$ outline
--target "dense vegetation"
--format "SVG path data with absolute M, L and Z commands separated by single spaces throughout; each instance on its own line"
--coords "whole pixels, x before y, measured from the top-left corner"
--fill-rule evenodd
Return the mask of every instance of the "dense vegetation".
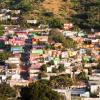
M 49 40 L 54 41 L 56 43 L 62 43 L 62 45 L 66 48 L 75 48 L 76 46 L 76 42 L 72 39 L 68 37 L 65 38 L 63 34 L 57 30 L 55 29 L 50 31 Z
M 57 76 L 52 76 L 50 79 L 50 86 L 54 88 L 62 88 L 69 87 L 73 85 L 73 80 L 72 80 L 70 75 L 69 74 L 63 75 L 64 74 Z
M 48 81 L 38 81 L 34 83 L 32 83 L 27 87 L 23 87 L 21 90 L 21 94 L 22 100 L 61 100 L 60 97 L 60 95 L 56 92 L 51 89 L 48 85 Z
M 0 85 L 0 100 L 4 100 L 13 99 L 14 100 L 16 96 L 16 94 L 15 90 L 8 85 L 8 84 L 3 83 L 1 84 Z
M 77 10 L 77 14 L 73 15 L 73 22 L 74 22 L 82 28 L 96 28 L 97 29 L 98 28 L 99 30 L 100 26 L 100 0 L 80 0 L 76 1 L 77 5 L 75 7 L 76 12 Z
M 3 34 L 3 28 L 0 24 L 0 36 L 4 35 Z
M 7 58 L 11 56 L 11 53 L 7 52 L 2 52 L 4 53 L 0 52 L 0 61 L 3 61 L 9 59 Z

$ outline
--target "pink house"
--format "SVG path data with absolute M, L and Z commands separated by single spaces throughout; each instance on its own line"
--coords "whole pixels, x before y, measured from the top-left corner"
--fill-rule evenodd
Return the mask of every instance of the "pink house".
M 11 45 L 16 45 L 21 46 L 25 45 L 25 40 L 21 39 L 13 38 L 14 39 L 10 39 L 9 42 Z
M 44 63 L 35 63 L 30 66 L 35 69 L 39 69 L 43 64 Z

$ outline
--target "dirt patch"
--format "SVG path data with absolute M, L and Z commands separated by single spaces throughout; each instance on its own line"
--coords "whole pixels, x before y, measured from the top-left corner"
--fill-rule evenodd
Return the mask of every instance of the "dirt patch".
M 54 13 L 54 14 L 58 14 L 59 13 L 59 9 L 60 9 L 63 3 L 62 0 L 45 0 L 42 4 L 42 5 L 45 9 Z

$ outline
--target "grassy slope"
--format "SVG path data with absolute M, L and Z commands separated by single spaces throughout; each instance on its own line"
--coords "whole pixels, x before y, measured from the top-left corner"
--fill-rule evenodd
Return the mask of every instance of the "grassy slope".
M 73 11 L 73 10 L 69 8 L 72 6 L 70 2 L 65 2 L 62 0 L 43 0 L 45 1 L 37 5 L 33 4 L 33 8 L 32 11 L 30 11 L 22 17 L 26 18 L 24 19 L 38 19 L 42 18 L 46 19 L 43 17 L 46 17 L 41 14 L 45 11 L 48 11 L 53 13 L 55 17 L 62 18 L 69 17 Z

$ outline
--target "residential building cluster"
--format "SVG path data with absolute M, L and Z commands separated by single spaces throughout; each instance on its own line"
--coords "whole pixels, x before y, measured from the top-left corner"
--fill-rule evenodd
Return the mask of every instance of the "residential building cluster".
M 64 50 L 59 48 L 59 47 L 63 48 L 61 43 L 54 43 L 53 41 L 49 41 L 49 33 L 51 29 L 36 29 L 38 30 L 32 29 L 27 29 L 10 26 L 5 26 L 4 32 L 3 36 L 0 36 L 0 53 L 6 52 L 10 52 L 11 53 L 10 57 L 0 64 L 0 82 L 6 82 L 10 84 L 12 86 L 16 85 L 25 86 L 32 82 L 32 81 L 36 81 L 39 79 L 38 76 L 41 66 L 50 62 L 53 61 L 54 63 L 48 66 L 47 67 L 46 76 L 42 77 L 42 79 L 46 79 L 49 80 L 51 76 L 56 76 L 62 74 L 70 74 L 72 78 L 73 76 L 73 68 L 77 66 L 77 70 L 75 71 L 75 75 L 77 75 L 81 72 L 84 71 L 89 78 L 88 81 L 88 85 L 84 82 L 80 82 L 75 85 L 72 85 L 69 90 L 68 88 L 62 91 L 67 90 L 71 92 L 67 92 L 74 96 L 88 97 L 89 98 L 90 97 L 90 93 L 99 92 L 98 95 L 99 98 L 100 90 L 100 72 L 96 69 L 95 68 L 91 70 L 90 74 L 90 69 L 97 66 L 100 59 L 100 32 L 96 32 L 87 34 L 85 32 L 81 31 L 77 31 L 59 30 L 65 37 L 69 37 L 73 39 L 77 44 L 77 45 L 76 49 L 70 48 Z M 6 14 L 0 14 L 0 20 L 4 20 L 8 18 L 15 19 L 13 18 L 6 13 L 11 12 L 10 10 L 6 11 L 3 8 L 2 13 L 6 12 L 4 13 Z M 58 68 L 59 64 L 64 64 L 65 71 L 64 71 L 60 73 L 59 72 L 55 73 L 53 72 L 53 68 Z M 14 11 L 14 13 L 18 14 L 21 12 L 19 11 Z M 55 48 L 46 48 L 48 44 L 48 46 L 52 46 Z M 89 86 L 90 90 L 91 91 L 86 91 L 87 86 L 88 88 Z M 56 91 L 61 92 L 62 90 L 57 90 L 56 88 Z M 10 69 L 9 66 L 13 66 Z M 85 99 L 87 100 L 93 100 L 91 99 Z

